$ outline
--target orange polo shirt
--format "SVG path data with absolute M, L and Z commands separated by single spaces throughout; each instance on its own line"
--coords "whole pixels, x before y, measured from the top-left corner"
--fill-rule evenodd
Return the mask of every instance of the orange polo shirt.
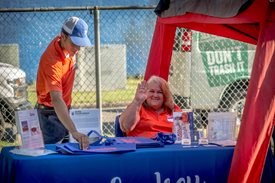
M 155 137 L 158 132 L 172 132 L 173 122 L 173 111 L 171 111 L 167 108 L 163 108 L 165 110 L 160 113 L 158 113 L 153 110 L 149 108 L 144 108 L 146 107 L 142 106 L 140 112 L 140 120 L 134 129 L 128 133 L 127 132 L 127 136 L 131 136 L 146 137 L 150 138 Z M 176 104 L 173 110 L 178 112 L 181 111 L 181 110 Z
M 41 57 L 38 70 L 37 77 L 36 89 L 37 93 L 37 100 L 39 104 L 41 104 L 52 107 L 52 104 L 50 95 L 50 91 L 58 91 L 62 93 L 63 98 L 68 108 L 71 104 L 72 100 L 71 93 L 72 95 L 73 84 L 75 73 L 76 64 L 75 57 L 65 56 L 65 55 L 59 43 L 61 38 L 60 36 L 57 36 L 49 45 Z

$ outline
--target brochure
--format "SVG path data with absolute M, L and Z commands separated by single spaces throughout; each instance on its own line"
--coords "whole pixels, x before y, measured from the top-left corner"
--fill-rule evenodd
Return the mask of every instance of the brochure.
M 176 137 L 175 143 L 177 144 L 182 142 L 182 127 L 183 123 L 182 118 L 182 112 L 173 112 L 173 132 L 176 136 Z
M 29 109 L 31 110 L 27 110 L 17 111 L 15 112 L 16 120 L 16 124 L 18 132 L 21 137 L 21 147 L 19 148 L 26 149 L 31 149 L 40 148 L 44 148 L 44 143 L 42 133 L 39 122 L 38 114 L 36 109 Z
M 193 116 L 193 112 L 188 111 L 185 111 L 181 112 L 173 112 L 173 124 L 174 122 L 173 128 L 173 132 L 176 136 L 176 140 L 175 143 L 180 143 L 184 145 L 190 145 L 192 140 L 192 134 L 191 132 L 193 128 L 194 130 Z
M 86 134 L 92 130 L 94 130 L 100 133 L 101 135 L 100 114 L 100 110 L 98 109 L 71 109 L 70 111 L 70 115 L 78 131 L 82 133 Z M 89 135 L 90 141 L 95 141 L 93 140 L 97 137 L 92 134 L 90 137 Z M 70 133 L 70 142 L 76 142 L 76 141 L 72 136 Z

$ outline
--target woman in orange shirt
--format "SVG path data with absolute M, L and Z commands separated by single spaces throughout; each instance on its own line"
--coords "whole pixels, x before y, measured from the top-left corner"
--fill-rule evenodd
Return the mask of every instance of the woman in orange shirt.
M 150 138 L 155 137 L 158 132 L 172 132 L 173 122 L 173 111 L 181 111 L 181 109 L 173 102 L 173 98 L 169 88 L 168 83 L 164 79 L 157 76 L 153 76 L 147 81 L 143 81 L 138 85 L 135 96 L 132 102 L 127 107 L 120 117 L 120 124 L 121 130 L 127 134 L 127 136 L 135 136 L 146 137 Z

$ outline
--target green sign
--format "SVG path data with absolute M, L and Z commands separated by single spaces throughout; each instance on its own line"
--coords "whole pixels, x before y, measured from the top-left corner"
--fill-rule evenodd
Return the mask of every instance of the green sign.
M 248 76 L 248 45 L 244 43 L 228 39 L 217 37 L 211 36 L 203 34 L 199 34 L 199 47 L 207 76 L 208 82 L 211 87 L 220 86 L 228 84 L 239 79 L 244 78 Z

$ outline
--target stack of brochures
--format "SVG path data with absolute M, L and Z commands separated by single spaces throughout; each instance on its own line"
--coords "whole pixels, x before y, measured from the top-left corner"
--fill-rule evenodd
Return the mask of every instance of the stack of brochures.
M 129 143 L 133 143 L 137 145 L 136 146 L 137 148 L 156 147 L 163 147 L 164 145 L 164 144 L 160 142 L 149 138 L 139 137 L 116 137 L 114 138 L 117 144 Z

